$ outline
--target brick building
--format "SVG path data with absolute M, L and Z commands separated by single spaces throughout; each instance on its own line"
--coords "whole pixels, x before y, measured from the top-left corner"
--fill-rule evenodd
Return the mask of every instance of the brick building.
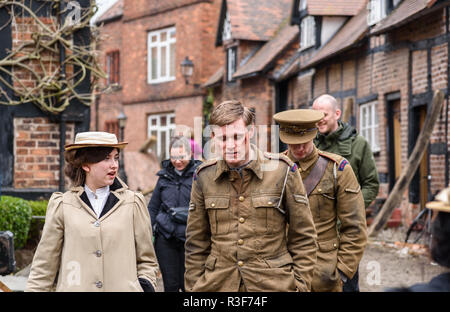
M 300 45 L 300 54 L 284 78 L 291 89 L 290 96 L 295 108 L 309 106 L 316 97 L 324 93 L 330 94 L 337 98 L 345 119 L 358 129 L 370 143 L 376 160 L 381 186 L 377 205 L 381 205 L 393 186 L 414 146 L 423 124 L 434 90 L 441 89 L 447 94 L 445 103 L 420 166 L 403 198 L 401 207 L 402 219 L 406 224 L 432 195 L 449 184 L 448 103 L 449 80 L 448 75 L 450 41 L 449 36 L 449 1 L 396 1 L 382 0 L 360 1 L 341 1 L 359 9 L 342 23 L 328 41 L 320 41 L 320 13 L 317 8 L 325 8 L 327 1 L 315 0 L 294 0 L 291 23 L 298 25 L 301 33 L 320 43 L 307 47 Z M 308 33 L 302 29 L 311 25 L 317 29 Z M 330 8 L 335 12 L 340 1 Z M 306 18 L 316 22 L 307 25 Z M 301 43 L 309 41 L 300 37 Z
M 289 24 L 291 1 L 287 0 L 274 1 L 268 0 L 222 0 L 220 14 L 216 31 L 216 45 L 224 51 L 223 65 L 216 66 L 216 72 L 201 86 L 213 93 L 215 105 L 225 100 L 238 99 L 255 112 L 257 125 L 270 125 L 272 121 L 272 116 L 275 112 L 276 97 L 278 96 L 274 77 L 279 74 L 281 64 L 286 60 L 292 58 L 298 48 L 298 28 Z M 265 129 L 260 129 L 259 137 L 265 137 Z M 270 142 L 270 128 L 267 128 L 267 137 Z M 271 143 L 267 144 L 267 150 L 273 150 Z
M 102 62 L 109 73 L 109 81 L 105 81 L 105 88 L 109 86 L 107 94 L 102 94 L 92 109 L 91 129 L 115 132 L 118 126 L 111 126 L 122 109 L 127 118 L 127 123 L 124 132 L 124 139 L 130 143 L 124 153 L 129 186 L 136 189 L 145 189 L 156 182 L 154 174 L 159 167 L 158 161 L 167 158 L 171 131 L 181 124 L 193 130 L 195 117 L 202 121 L 206 91 L 200 87 L 214 72 L 218 64 L 223 64 L 223 51 L 214 45 L 218 17 L 221 3 L 217 0 L 184 0 L 180 1 L 120 0 L 98 20 L 96 24 L 103 25 L 100 29 L 101 36 L 106 38 L 99 48 L 102 52 Z M 152 147 L 153 157 L 149 165 L 138 152 L 151 136 L 156 139 Z M 182 73 L 181 63 L 187 59 L 193 64 L 193 73 L 186 80 Z
M 71 98 L 68 106 L 63 112 L 57 113 L 44 109 L 38 103 L 29 101 L 25 103 L 14 105 L 0 104 L 0 168 L 1 194 L 12 195 L 30 199 L 41 197 L 49 197 L 52 192 L 65 189 L 68 184 L 63 175 L 63 145 L 73 141 L 74 133 L 87 130 L 89 126 L 89 108 L 76 98 Z M 70 17 L 70 7 L 66 11 L 63 2 L 56 8 L 50 3 L 30 2 L 23 8 L 16 7 L 13 14 L 10 6 L 0 6 L 0 61 L 9 58 L 14 62 L 25 56 L 39 44 L 50 38 L 42 33 L 62 27 L 60 23 Z M 55 44 L 52 51 L 43 49 L 39 56 L 26 60 L 25 66 L 5 65 L 0 72 L 0 100 L 4 103 L 19 103 L 25 89 L 46 94 L 52 83 L 47 77 L 74 77 L 79 80 L 78 68 L 68 64 L 67 59 L 71 52 L 63 46 Z M 70 39 L 75 47 L 90 45 L 90 27 L 82 27 L 74 32 Z M 75 88 L 76 93 L 90 94 L 90 74 L 88 70 Z M 78 0 L 83 17 L 90 4 L 89 0 Z M 52 101 L 58 106 L 63 104 L 54 98 L 47 98 L 45 103 Z M 26 8 L 37 15 L 37 19 L 31 17 Z

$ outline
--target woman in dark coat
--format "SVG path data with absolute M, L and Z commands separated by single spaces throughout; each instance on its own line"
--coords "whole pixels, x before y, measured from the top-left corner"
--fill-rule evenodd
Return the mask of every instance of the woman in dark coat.
M 185 267 L 184 248 L 186 224 L 193 176 L 195 169 L 202 163 L 197 160 L 191 159 L 190 143 L 185 137 L 177 136 L 171 140 L 170 147 L 170 159 L 162 161 L 162 169 L 157 174 L 159 178 L 148 206 L 153 230 L 155 234 L 155 250 L 158 260 L 163 278 L 164 288 L 166 292 L 173 292 L 184 291 L 184 277 Z

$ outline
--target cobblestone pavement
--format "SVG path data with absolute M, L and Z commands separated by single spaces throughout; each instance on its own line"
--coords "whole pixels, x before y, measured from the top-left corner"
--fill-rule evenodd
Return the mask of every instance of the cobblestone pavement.
M 387 288 L 391 287 L 410 286 L 417 283 L 422 283 L 429 282 L 434 276 L 450 270 L 437 265 L 430 259 L 427 249 L 420 245 L 404 244 L 405 229 L 400 228 L 396 229 L 389 229 L 382 232 L 377 238 L 382 240 L 369 241 L 359 267 L 360 274 L 359 279 L 361 292 L 372 292 L 383 291 Z

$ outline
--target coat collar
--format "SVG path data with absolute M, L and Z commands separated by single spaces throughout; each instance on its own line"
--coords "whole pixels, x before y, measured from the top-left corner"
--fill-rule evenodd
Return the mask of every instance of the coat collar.
M 123 200 L 122 195 L 124 191 L 128 189 L 128 187 L 120 178 L 116 177 L 113 183 L 110 187 L 110 193 L 103 209 L 98 219 L 102 219 L 102 218 L 107 216 L 119 206 Z M 78 187 L 73 187 L 69 190 L 75 193 L 83 208 L 90 214 L 97 219 L 97 215 L 96 215 L 92 206 L 84 190 L 84 186 L 76 186 Z
M 256 159 L 254 159 L 248 163 L 244 168 L 249 170 L 253 172 L 259 179 L 263 179 L 263 171 L 261 167 L 261 163 L 263 158 L 263 154 L 262 153 L 255 145 L 251 144 L 250 147 L 252 151 L 253 157 L 253 159 L 256 155 Z M 222 159 L 217 162 L 216 170 L 214 180 L 216 181 L 222 174 L 229 173 L 230 169 L 226 162 Z

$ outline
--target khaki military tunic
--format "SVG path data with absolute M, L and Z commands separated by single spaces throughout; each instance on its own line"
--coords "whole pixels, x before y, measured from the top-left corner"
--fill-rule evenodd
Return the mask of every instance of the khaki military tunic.
M 242 171 L 242 177 L 236 170 L 230 170 L 224 160 L 206 162 L 198 168 L 193 182 L 189 215 L 187 224 L 185 250 L 185 287 L 187 291 L 310 291 L 317 250 L 316 233 L 306 194 L 297 166 L 284 156 L 263 154 L 256 147 L 251 146 L 257 158 L 250 162 Z M 282 189 L 286 178 L 284 193 Z M 291 224 L 286 232 L 287 223 Z M 280 200 L 280 208 L 276 209 Z
M 367 240 L 367 233 L 364 202 L 359 184 L 350 165 L 346 159 L 338 155 L 320 151 L 315 146 L 311 155 L 299 162 L 301 177 L 306 179 L 315 165 L 320 155 L 329 161 L 322 177 L 309 196 L 309 201 L 318 237 L 318 246 L 317 261 L 312 284 L 312 291 L 342 291 L 341 279 L 338 269 L 344 273 L 348 278 L 352 278 L 356 271 L 363 254 Z M 337 225 L 338 218 L 341 223 L 338 234 Z M 295 159 L 290 153 L 286 152 L 291 160 Z

